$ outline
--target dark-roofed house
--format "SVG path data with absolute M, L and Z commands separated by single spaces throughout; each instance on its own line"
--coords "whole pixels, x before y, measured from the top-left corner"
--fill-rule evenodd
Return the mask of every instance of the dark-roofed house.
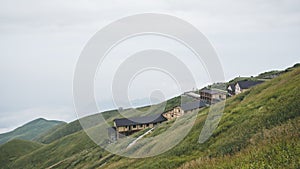
M 203 89 L 201 90 L 200 91 L 200 99 L 206 103 L 209 104 L 213 104 L 226 99 L 226 96 L 227 92 L 225 91 L 214 89 Z
M 238 81 L 235 85 L 235 94 L 237 94 L 241 93 L 246 90 L 250 88 L 259 84 L 263 83 L 265 81 L 252 81 L 249 80 L 245 81 Z
M 197 100 L 196 101 L 184 103 L 180 106 L 178 106 L 167 112 L 163 113 L 163 116 L 169 120 L 175 119 L 185 114 L 186 113 L 187 113 L 191 112 L 195 110 L 199 110 L 201 108 L 205 107 L 206 105 L 203 101 Z
M 123 136 L 126 136 L 138 131 L 142 130 L 146 128 L 152 128 L 158 124 L 162 123 L 163 122 L 168 120 L 163 116 L 160 114 L 156 114 L 158 115 L 140 116 L 142 117 L 125 118 L 115 119 L 114 122 L 114 126 L 116 130 L 117 138 L 117 139 Z

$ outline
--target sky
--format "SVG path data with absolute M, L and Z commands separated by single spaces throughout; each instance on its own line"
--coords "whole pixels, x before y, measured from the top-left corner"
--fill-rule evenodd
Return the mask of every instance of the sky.
M 216 50 L 224 72 L 225 80 L 229 80 L 237 76 L 247 76 L 256 75 L 265 71 L 277 69 L 284 69 L 300 61 L 300 0 L 226 0 L 218 1 L 214 0 L 206 1 L 191 0 L 187 1 L 171 0 L 152 1 L 148 0 L 141 1 L 137 0 L 111 0 L 107 1 L 85 0 L 47 0 L 43 1 L 35 0 L 0 0 L 0 118 L 0 133 L 9 131 L 27 122 L 40 117 L 61 120 L 69 122 L 77 118 L 73 103 L 72 85 L 74 72 L 77 60 L 85 45 L 96 32 L 106 25 L 123 17 L 143 13 L 159 13 L 172 15 L 191 23 L 207 37 Z M 95 91 L 97 98 L 102 97 L 97 103 L 102 105 L 103 110 L 113 108 L 111 93 L 101 86 L 110 86 L 102 79 L 110 79 L 119 64 L 118 60 L 134 50 L 140 50 L 148 46 L 160 48 L 179 53 L 186 64 L 193 70 L 202 69 L 200 65 L 190 60 L 192 54 L 180 47 L 172 48 L 175 44 L 170 39 L 166 39 L 148 36 L 126 41 L 108 55 L 115 59 L 109 60 L 103 65 L 108 74 L 102 76 L 100 71 L 96 76 L 95 82 L 96 86 Z M 129 97 L 138 105 L 146 102 L 152 89 L 159 88 L 165 92 L 165 99 L 180 93 L 176 88 L 172 88 L 173 81 L 165 75 L 154 72 L 149 72 L 141 76 L 137 77 L 129 89 Z M 202 87 L 209 82 L 206 75 L 200 75 L 196 87 Z

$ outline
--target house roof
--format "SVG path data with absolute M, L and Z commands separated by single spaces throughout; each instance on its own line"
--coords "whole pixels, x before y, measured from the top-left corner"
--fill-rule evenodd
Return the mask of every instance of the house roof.
M 139 117 L 125 118 L 115 119 L 114 121 L 117 127 L 126 126 L 136 125 L 143 124 L 157 123 L 162 122 L 168 120 L 160 114 L 156 114 L 156 115 L 143 116 Z
M 194 102 L 190 102 L 182 104 L 181 107 L 182 110 L 187 111 L 199 108 L 204 107 L 206 106 L 204 102 L 202 101 L 192 101 Z
M 238 81 L 237 83 L 241 89 L 247 89 L 253 86 L 263 83 L 263 81 Z
M 211 94 L 211 95 L 216 94 L 223 94 L 227 93 L 224 91 L 212 89 L 202 89 L 200 92 Z

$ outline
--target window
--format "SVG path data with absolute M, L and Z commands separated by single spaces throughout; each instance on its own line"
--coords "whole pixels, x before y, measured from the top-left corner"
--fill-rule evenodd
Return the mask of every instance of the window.
M 146 124 L 146 127 L 149 127 L 149 124 Z
M 133 125 L 132 128 L 136 128 L 136 125 Z
M 139 125 L 142 129 L 143 125 L 142 124 Z

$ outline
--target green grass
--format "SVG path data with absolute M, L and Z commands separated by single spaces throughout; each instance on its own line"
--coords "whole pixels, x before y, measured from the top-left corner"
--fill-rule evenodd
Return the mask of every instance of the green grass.
M 9 164 L 10 164 L 20 157 L 21 156 L 25 155 L 41 147 L 42 147 L 42 145 L 38 143 L 24 140 L 20 140 L 14 139 L 16 140 L 12 140 L 0 146 L 0 168 L 10 168 Z
M 56 127 L 41 135 L 37 138 L 34 140 L 36 141 L 47 144 L 51 143 L 59 139 L 72 134 L 78 132 L 82 130 L 82 127 L 79 120 L 76 120 L 72 122 L 67 124 L 63 124 Z M 109 121 L 112 122 L 113 118 L 118 116 L 119 115 L 118 111 L 114 110 L 113 110 L 111 111 L 104 112 L 100 114 L 96 114 L 89 116 L 83 118 L 83 119 L 92 121 L 91 122 L 90 127 L 97 125 L 97 123 L 93 123 L 93 119 L 95 119 L 100 118 L 97 116 L 102 116 Z
M 83 131 L 82 131 L 69 135 L 51 143 L 44 146 L 24 156 L 22 156 L 12 164 L 12 168 L 46 168 L 50 166 L 62 168 L 72 168 L 76 166 L 80 166 L 81 163 L 84 163 L 85 166 L 97 164 L 98 160 L 100 160 L 105 157 L 108 153 L 103 151 L 102 149 L 89 139 Z
M 214 158 L 204 157 L 186 163 L 179 168 L 183 169 L 213 168 L 280 168 L 284 168 L 289 169 L 299 168 L 300 166 L 299 155 L 300 157 L 300 144 L 298 139 L 300 136 L 299 129 L 300 131 L 300 118 L 298 117 L 271 129 L 265 129 L 260 133 L 258 133 L 251 138 L 248 146 L 240 151 L 232 155 L 227 155 L 215 157 Z
M 79 131 L 83 129 L 82 128 L 78 120 L 72 122 L 71 123 L 59 125 L 57 127 L 53 128 L 47 132 L 41 135 L 37 138 L 35 140 L 39 142 L 47 144 L 57 140 L 61 138 L 69 135 Z

